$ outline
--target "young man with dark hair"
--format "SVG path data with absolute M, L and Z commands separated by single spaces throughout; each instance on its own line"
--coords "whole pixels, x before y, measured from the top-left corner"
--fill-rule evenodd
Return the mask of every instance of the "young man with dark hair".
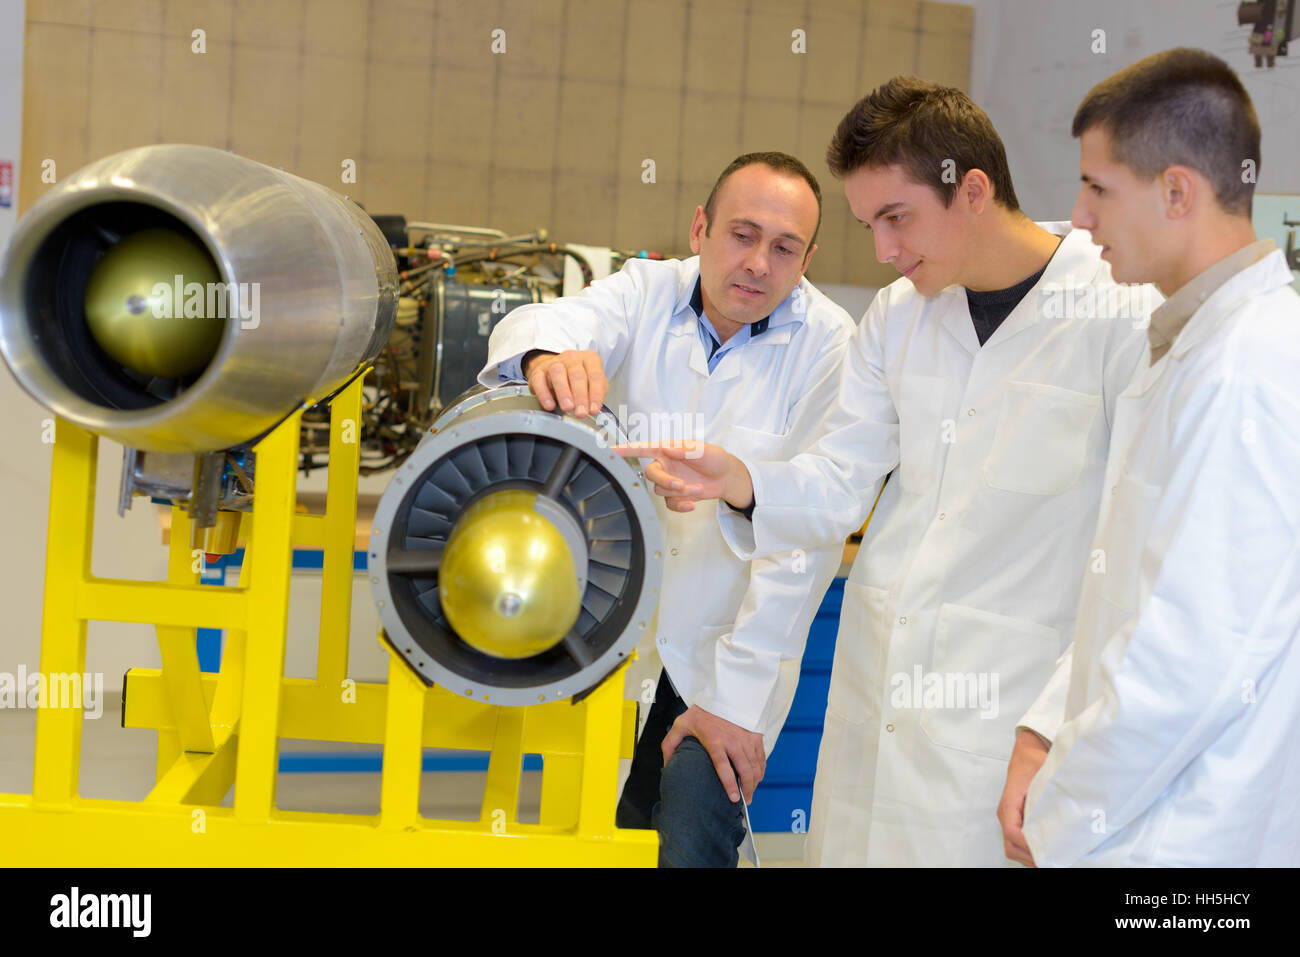
M 838 370 L 854 326 L 849 316 L 805 279 L 821 215 L 820 186 L 802 162 L 785 153 L 765 152 L 741 155 L 723 171 L 704 206 L 697 206 L 688 239 L 695 257 L 681 261 L 630 260 L 618 273 L 592 283 L 578 295 L 514 310 L 493 330 L 481 383 L 525 378 L 543 406 L 582 416 L 598 412 L 605 399 L 628 415 L 623 427 L 676 439 L 709 438 L 739 445 L 762 457 L 794 455 L 814 439 L 824 409 L 833 399 Z M 661 866 L 734 866 L 747 828 L 742 800 L 750 801 L 792 702 L 808 628 L 841 559 L 842 541 L 754 562 L 734 556 L 710 516 L 674 514 L 656 499 L 664 536 L 664 575 L 656 621 L 647 624 L 664 667 L 617 810 L 618 827 L 658 829 Z
M 1018 209 L 1003 146 L 985 113 L 959 91 L 900 76 L 868 95 L 840 122 L 827 155 L 856 217 L 874 234 L 877 258 L 903 275 L 876 295 L 850 345 L 839 389 L 815 448 L 788 461 L 710 446 L 686 450 L 669 445 L 627 450 L 657 457 L 645 472 L 673 509 L 690 511 L 696 499 L 723 498 L 714 513 L 738 557 L 760 556 L 834 540 L 857 528 L 880 496 L 845 589 L 807 840 L 807 859 L 819 865 L 1005 865 L 1000 828 L 993 814 L 1014 739 L 1014 722 L 1038 695 L 1073 636 L 1075 609 L 1097 511 L 1114 404 L 1145 352 L 1140 294 L 1111 311 L 1096 302 L 1122 300 L 1088 235 L 1060 223 L 1037 225 Z
M 1282 253 L 1254 234 L 1249 213 L 1260 156 L 1260 128 L 1246 90 L 1226 63 L 1203 51 L 1176 49 L 1143 59 L 1094 87 L 1075 114 L 1072 133 L 1080 139 L 1082 185 L 1072 219 L 1090 231 L 1117 279 L 1154 282 L 1168 298 L 1150 317 L 1150 361 L 1118 401 L 1093 553 L 1105 559 L 1084 578 L 1074 646 L 1022 723 L 999 810 L 1009 857 L 1044 866 L 1300 866 L 1300 764 L 1295 757 L 1300 718 L 1300 301 Z

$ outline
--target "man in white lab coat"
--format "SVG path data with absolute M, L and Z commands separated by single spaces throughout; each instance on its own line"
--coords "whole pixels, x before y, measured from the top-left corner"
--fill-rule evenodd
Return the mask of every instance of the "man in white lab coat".
M 1002 144 L 984 112 L 957 90 L 897 77 L 860 101 L 841 122 L 827 155 L 856 217 L 874 233 L 877 256 L 904 276 L 878 292 L 849 348 L 838 396 L 815 449 L 783 463 L 745 449 L 661 450 L 646 472 L 673 508 L 690 510 L 694 499 L 718 497 L 739 508 L 756 503 L 751 524 L 729 507 L 713 509 L 739 557 L 761 556 L 835 539 L 862 522 L 891 470 L 846 586 L 806 846 L 810 864 L 947 866 L 1007 864 L 994 814 L 1018 717 L 1040 691 L 1072 637 L 1078 594 L 1098 505 L 1114 405 L 1144 353 L 1145 291 L 1116 287 L 1087 234 L 1062 224 L 1036 225 L 1018 209 Z
M 792 456 L 811 440 L 837 385 L 837 373 L 854 326 L 847 314 L 802 278 L 813 254 L 821 213 L 820 188 L 802 162 L 782 152 L 739 156 L 722 174 L 704 206 L 697 207 L 689 236 L 694 257 L 683 261 L 630 260 L 619 273 L 590 284 L 580 295 L 513 310 L 491 335 L 484 385 L 525 376 L 544 407 L 585 416 L 608 402 L 631 438 L 706 439 L 735 445 L 763 458 Z M 842 540 L 753 561 L 734 556 L 711 517 L 673 513 L 656 497 L 664 534 L 664 577 L 654 639 L 664 670 L 618 807 L 617 825 L 659 830 L 661 866 L 734 866 L 747 826 L 741 799 L 750 801 L 792 702 L 807 631 L 841 559 Z
M 1074 647 L 1022 723 L 1000 808 L 1009 857 L 1043 866 L 1300 866 L 1300 505 L 1300 304 L 1286 260 L 1270 240 L 1257 241 L 1250 216 L 1261 130 L 1248 95 L 1228 65 L 1204 51 L 1177 49 L 1145 58 L 1095 86 L 1074 115 L 1073 134 L 1080 138 L 1082 185 L 1072 222 L 1091 232 L 1117 279 L 1155 282 L 1168 298 L 1151 317 L 1149 361 L 1117 404 L 1100 516 L 1081 598 Z

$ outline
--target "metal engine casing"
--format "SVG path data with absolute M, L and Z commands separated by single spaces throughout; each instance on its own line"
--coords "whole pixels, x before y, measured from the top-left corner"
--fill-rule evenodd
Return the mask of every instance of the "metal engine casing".
M 239 446 L 260 437 L 299 405 L 324 398 L 379 353 L 391 333 L 396 307 L 396 261 L 380 229 L 358 205 L 318 184 L 218 149 L 189 145 L 157 145 L 128 150 L 91 163 L 42 196 L 18 223 L 0 270 L 0 352 L 23 388 L 45 407 L 88 430 L 134 448 L 155 452 L 196 454 Z M 255 323 L 241 319 L 235 294 L 218 349 L 194 380 L 142 383 L 109 358 L 87 333 L 83 302 L 89 274 L 106 250 L 127 234 L 160 226 L 193 236 L 209 252 L 222 280 L 237 290 L 258 283 L 259 309 Z
M 523 706 L 572 697 L 593 688 L 619 667 L 653 626 L 662 575 L 662 541 L 656 511 L 638 471 L 608 447 L 623 438 L 616 419 L 606 412 L 588 421 L 542 410 L 526 386 L 509 385 L 487 390 L 478 387 L 445 411 L 408 460 L 398 469 L 375 512 L 368 554 L 372 592 L 389 644 L 427 684 L 438 684 L 462 696 L 495 704 Z M 457 635 L 441 609 L 435 564 L 459 517 L 471 504 L 494 492 L 514 488 L 543 492 L 565 453 L 574 463 L 552 498 L 575 519 L 586 539 L 587 569 L 579 619 L 561 643 L 533 657 L 505 660 L 478 652 Z M 422 553 L 430 554 L 430 566 L 416 572 L 402 570 Z

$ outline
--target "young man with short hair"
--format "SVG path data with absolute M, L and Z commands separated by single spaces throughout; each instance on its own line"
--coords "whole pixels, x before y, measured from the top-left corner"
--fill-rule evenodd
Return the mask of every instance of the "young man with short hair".
M 1247 92 L 1228 65 L 1202 50 L 1176 49 L 1142 59 L 1092 88 L 1074 116 L 1073 135 L 1080 138 L 1082 181 L 1072 221 L 1092 234 L 1117 279 L 1155 283 L 1168 298 L 1150 318 L 1150 361 L 1118 401 L 1093 555 L 1104 559 L 1085 576 L 1074 645 L 1036 705 L 1023 717 L 1000 808 L 1008 856 L 1042 866 L 1300 866 L 1300 764 L 1295 758 L 1300 715 L 1300 306 L 1291 271 L 1271 240 L 1257 240 L 1250 217 L 1261 130 Z
M 849 347 L 840 388 L 817 447 L 786 462 L 740 450 L 658 448 L 646 473 L 674 509 L 691 510 L 694 498 L 724 498 L 715 513 L 738 556 L 753 557 L 836 539 L 859 526 L 881 493 L 845 590 L 805 853 L 814 865 L 1005 865 L 1000 828 L 993 816 L 1018 718 L 1043 687 L 1072 638 L 1078 595 L 1098 506 L 1114 405 L 1144 353 L 1142 295 L 1120 296 L 1088 235 L 1061 223 L 1037 225 L 1019 210 L 1002 142 L 984 112 L 959 91 L 900 76 L 865 97 L 841 121 L 827 155 L 855 215 L 874 234 L 877 259 L 893 264 L 903 276 L 877 294 Z M 752 524 L 735 511 L 753 505 Z

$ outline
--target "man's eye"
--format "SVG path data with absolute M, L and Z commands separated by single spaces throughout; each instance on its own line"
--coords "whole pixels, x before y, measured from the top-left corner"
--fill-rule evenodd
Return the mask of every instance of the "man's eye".
M 737 240 L 744 242 L 750 241 L 752 237 L 751 238 L 748 234 L 744 234 L 740 232 L 735 232 L 733 234 Z
M 787 247 L 781 246 L 776 247 L 780 253 L 787 255 L 793 255 L 793 250 Z
M 902 214 L 893 214 L 885 218 L 893 225 L 897 225 L 902 220 L 903 216 Z
M 1099 185 L 1095 184 L 1090 184 L 1090 188 L 1094 191 L 1094 194 L 1099 196 L 1103 194 L 1104 190 Z

